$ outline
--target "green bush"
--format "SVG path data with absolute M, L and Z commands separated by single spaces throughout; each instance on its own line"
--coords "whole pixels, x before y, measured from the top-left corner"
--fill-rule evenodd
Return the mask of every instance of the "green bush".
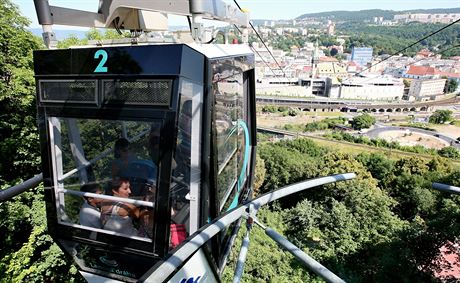
M 266 105 L 262 107 L 262 112 L 265 113 L 274 113 L 278 112 L 278 107 L 274 105 Z
M 441 156 L 449 158 L 458 159 L 460 158 L 460 152 L 457 148 L 450 146 L 446 147 L 445 147 L 439 150 L 438 149 L 438 154 Z
M 366 113 L 359 116 L 354 117 L 352 121 L 352 125 L 355 130 L 359 130 L 367 128 L 369 128 L 373 125 L 374 125 L 376 121 L 375 117 L 372 116 Z
M 429 117 L 429 121 L 430 123 L 439 124 L 443 124 L 451 120 L 452 120 L 452 113 L 454 113 L 450 110 L 437 110 Z

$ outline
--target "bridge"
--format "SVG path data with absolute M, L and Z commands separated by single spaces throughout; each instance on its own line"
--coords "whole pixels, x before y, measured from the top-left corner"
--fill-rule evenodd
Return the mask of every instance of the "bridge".
M 328 100 L 292 98 L 270 97 L 257 96 L 257 103 L 260 105 L 268 105 L 273 104 L 281 106 L 292 107 L 307 112 L 360 112 L 383 113 L 391 113 L 396 112 L 400 113 L 417 112 L 430 112 L 436 110 L 437 106 L 442 106 L 460 104 L 460 97 L 458 96 L 436 101 L 414 102 L 386 103 L 378 102 L 352 101 L 336 100 L 332 99 Z

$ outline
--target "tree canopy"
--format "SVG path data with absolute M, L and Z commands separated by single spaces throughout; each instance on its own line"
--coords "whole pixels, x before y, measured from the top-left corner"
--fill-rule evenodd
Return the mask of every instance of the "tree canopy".
M 351 123 L 353 127 L 355 130 L 359 130 L 369 128 L 373 125 L 374 125 L 376 121 L 375 117 L 372 116 L 366 113 L 355 117 L 354 117 Z
M 437 110 L 429 117 L 429 121 L 430 123 L 439 124 L 443 124 L 451 120 L 452 120 L 452 113 L 454 113 L 450 110 Z
M 39 39 L 26 30 L 29 20 L 20 15 L 18 8 L 9 1 L 0 1 L 0 12 L 2 16 L 0 20 L 0 139 L 0 180 L 9 182 L 19 179 L 26 179 L 39 172 L 40 165 L 38 135 L 36 124 L 35 87 L 33 71 L 32 51 L 43 47 Z

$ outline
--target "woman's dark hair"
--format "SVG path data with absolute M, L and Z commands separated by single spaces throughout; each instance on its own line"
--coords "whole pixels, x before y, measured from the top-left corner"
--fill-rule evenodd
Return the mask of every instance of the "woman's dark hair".
M 118 177 L 112 180 L 112 190 L 114 190 L 118 192 L 118 191 L 120 187 L 123 183 L 129 183 L 129 180 L 126 178 L 120 177 Z
M 123 138 L 119 138 L 115 143 L 114 148 L 114 157 L 116 158 L 120 158 L 121 156 L 121 151 L 129 147 L 129 142 L 127 139 Z

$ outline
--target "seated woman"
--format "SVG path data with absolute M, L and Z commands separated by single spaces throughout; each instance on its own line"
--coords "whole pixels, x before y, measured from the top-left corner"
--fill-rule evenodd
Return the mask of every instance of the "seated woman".
M 101 212 L 102 227 L 104 229 L 132 236 L 140 236 L 138 230 L 134 226 L 133 220 L 141 218 L 141 212 L 139 208 L 132 204 L 123 202 L 103 201 Z M 113 181 L 112 188 L 112 192 L 114 196 L 122 198 L 129 198 L 131 193 L 130 184 L 128 180 L 124 178 L 117 178 Z

